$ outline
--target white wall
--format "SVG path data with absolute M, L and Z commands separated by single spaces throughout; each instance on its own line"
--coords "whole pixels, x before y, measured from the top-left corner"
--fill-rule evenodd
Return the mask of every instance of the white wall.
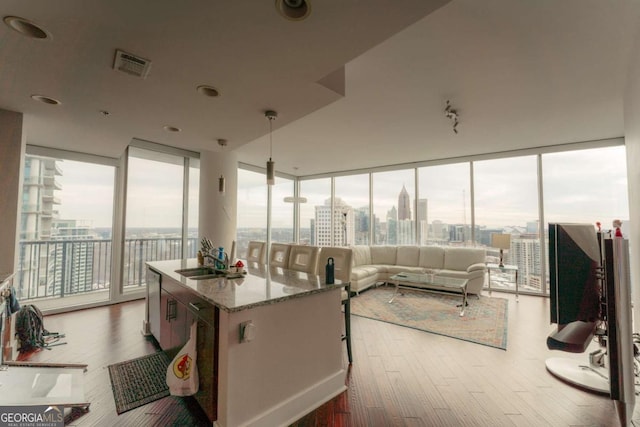
M 216 152 L 202 151 L 200 158 L 200 180 L 199 203 L 199 242 L 202 237 L 208 237 L 215 246 L 222 246 L 231 258 L 232 241 L 236 239 L 237 215 L 237 154 L 232 152 Z M 221 175 L 225 177 L 226 187 L 225 193 L 220 193 L 218 183 Z
M 0 222 L 0 235 L 2 239 L 0 246 L 0 273 L 14 273 L 17 249 L 17 232 L 19 224 L 19 213 L 21 209 L 20 194 L 22 184 L 21 175 L 21 168 L 23 163 L 24 149 L 24 140 L 22 131 L 23 119 L 24 114 L 0 109 Z
M 624 102 L 625 141 L 627 156 L 630 232 L 629 236 L 632 289 L 632 298 L 634 306 L 634 331 L 640 330 L 640 320 L 637 311 L 640 306 L 640 204 L 640 43 L 637 36 L 635 46 L 631 51 L 630 66 L 628 72 L 628 78 Z

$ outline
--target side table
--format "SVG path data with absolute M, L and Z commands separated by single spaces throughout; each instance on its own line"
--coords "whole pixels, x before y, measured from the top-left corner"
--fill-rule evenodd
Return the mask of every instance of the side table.
M 493 270 L 501 272 L 515 272 L 515 288 L 516 302 L 518 302 L 519 291 L 518 284 L 518 267 L 515 265 L 509 265 L 505 264 L 501 267 L 499 264 L 491 263 L 487 263 L 488 278 L 488 282 L 489 294 L 491 294 L 491 271 Z

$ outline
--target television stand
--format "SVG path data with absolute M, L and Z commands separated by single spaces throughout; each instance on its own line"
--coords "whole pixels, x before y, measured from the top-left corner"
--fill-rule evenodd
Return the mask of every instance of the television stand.
M 545 363 L 547 370 L 556 377 L 578 387 L 585 389 L 589 391 L 603 394 L 610 395 L 610 386 L 608 374 L 608 369 L 593 363 L 586 365 L 578 360 L 557 357 L 547 359 Z

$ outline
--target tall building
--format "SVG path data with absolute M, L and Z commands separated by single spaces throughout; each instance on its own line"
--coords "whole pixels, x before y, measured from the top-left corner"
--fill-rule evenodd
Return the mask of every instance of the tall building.
M 428 214 L 428 199 L 418 199 L 417 204 L 416 220 L 418 225 L 419 240 L 418 245 L 426 245 L 429 237 Z
M 26 156 L 23 179 L 23 190 L 20 233 L 20 249 L 18 271 L 17 277 L 21 277 L 16 287 L 19 298 L 25 298 L 34 297 L 44 292 L 47 287 L 48 271 L 55 271 L 55 252 L 55 248 L 51 248 L 50 244 L 40 242 L 50 240 L 53 221 L 58 212 L 53 208 L 61 203 L 54 192 L 62 188 L 55 177 L 62 176 L 62 171 L 57 164 L 55 159 L 35 156 Z
M 409 194 L 406 189 L 404 185 L 403 185 L 402 189 L 398 197 L 398 207 L 397 220 L 412 220 L 411 209 L 411 202 Z
M 315 206 L 315 245 L 320 246 L 346 246 L 354 244 L 354 235 L 355 225 L 354 211 L 352 207 L 345 204 L 342 199 L 336 197 L 334 200 L 334 205 L 332 210 L 330 197 L 325 201 L 324 205 Z M 332 219 L 336 225 L 333 229 L 333 236 L 331 232 L 332 226 Z

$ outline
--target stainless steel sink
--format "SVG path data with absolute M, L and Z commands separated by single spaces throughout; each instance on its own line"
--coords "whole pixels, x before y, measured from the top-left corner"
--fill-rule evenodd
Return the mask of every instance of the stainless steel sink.
M 226 277 L 226 272 L 219 270 L 206 266 L 197 267 L 177 270 L 175 271 L 184 277 L 186 277 L 195 280 L 202 280 L 215 278 L 222 277 Z

